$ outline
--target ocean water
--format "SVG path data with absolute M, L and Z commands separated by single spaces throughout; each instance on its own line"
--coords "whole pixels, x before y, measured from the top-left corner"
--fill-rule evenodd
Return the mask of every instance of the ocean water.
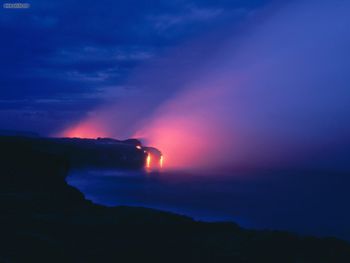
M 83 192 L 86 198 L 96 203 L 111 206 L 121 205 L 149 207 L 177 213 L 192 217 L 197 220 L 212 221 L 233 221 L 246 228 L 292 231 L 304 235 L 329 236 L 350 240 L 350 212 L 349 208 L 350 196 L 350 178 L 348 174 L 333 173 L 299 172 L 282 171 L 278 172 L 244 173 L 197 174 L 181 172 L 172 172 L 150 173 L 143 171 L 105 170 L 74 170 L 67 179 L 68 183 Z

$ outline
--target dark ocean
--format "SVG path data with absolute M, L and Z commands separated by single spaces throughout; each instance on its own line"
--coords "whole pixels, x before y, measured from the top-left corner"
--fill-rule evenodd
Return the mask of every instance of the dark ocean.
M 350 177 L 346 174 L 337 173 L 293 172 L 233 173 L 226 173 L 201 175 L 182 172 L 149 173 L 141 171 L 103 170 L 74 170 L 67 179 L 68 183 L 83 192 L 86 197 L 96 203 L 111 206 L 120 205 L 149 207 L 174 212 L 192 217 L 197 220 L 214 221 L 233 221 L 246 228 L 280 230 L 289 231 L 304 235 L 329 236 L 350 240 L 350 211 L 349 207 L 350 197 Z

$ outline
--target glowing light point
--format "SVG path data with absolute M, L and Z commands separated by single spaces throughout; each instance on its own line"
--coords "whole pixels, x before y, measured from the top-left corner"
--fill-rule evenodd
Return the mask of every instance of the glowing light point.
M 146 161 L 146 168 L 150 168 L 151 164 L 151 155 L 148 153 Z
M 137 145 L 136 148 L 140 150 L 143 148 L 139 145 Z
M 164 159 L 162 154 L 160 157 L 159 164 L 162 169 L 163 165 Z

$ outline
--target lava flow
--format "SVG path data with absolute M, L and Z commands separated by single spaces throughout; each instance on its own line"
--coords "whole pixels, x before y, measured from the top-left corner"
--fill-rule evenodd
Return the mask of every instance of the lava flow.
M 158 170 L 162 168 L 163 166 L 164 158 L 161 152 L 157 149 L 153 147 L 143 147 L 144 151 L 147 155 L 145 162 L 145 168 L 148 170 Z

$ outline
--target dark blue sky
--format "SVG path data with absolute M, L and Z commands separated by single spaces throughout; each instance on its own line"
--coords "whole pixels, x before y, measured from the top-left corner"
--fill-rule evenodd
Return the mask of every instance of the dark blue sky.
M 97 1 L 83 0 L 73 1 L 63 0 L 55 1 L 33 0 L 29 9 L 15 10 L 1 8 L 0 13 L 0 89 L 0 128 L 35 131 L 44 134 L 50 134 L 83 117 L 86 112 L 103 103 L 112 93 L 116 102 L 121 98 L 117 96 L 132 88 L 124 84 L 133 70 L 140 65 L 170 49 L 194 38 L 206 32 L 217 30 L 222 25 L 229 24 L 238 26 L 249 17 L 264 9 L 272 1 L 256 0 L 197 0 L 159 1 L 142 0 L 120 1 Z

